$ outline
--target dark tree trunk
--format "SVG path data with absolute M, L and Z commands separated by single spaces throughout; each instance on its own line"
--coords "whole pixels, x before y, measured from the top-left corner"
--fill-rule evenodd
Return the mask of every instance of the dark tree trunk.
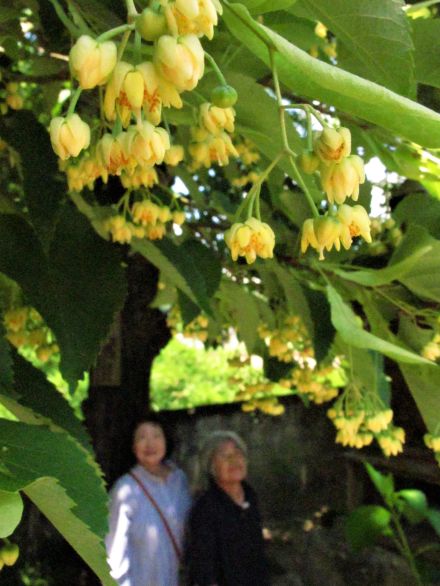
M 128 295 L 120 319 L 115 346 L 120 354 L 120 368 L 116 368 L 119 379 L 116 386 L 102 385 L 97 379 L 106 379 L 105 372 L 98 376 L 92 376 L 92 385 L 89 391 L 89 396 L 83 407 L 87 428 L 91 436 L 97 459 L 103 470 L 107 481 L 110 485 L 123 473 L 127 471 L 133 461 L 132 450 L 132 434 L 135 421 L 149 412 L 149 383 L 153 360 L 170 339 L 170 334 L 164 314 L 150 305 L 156 294 L 158 281 L 158 270 L 140 255 L 135 255 L 128 258 L 127 274 L 128 282 Z

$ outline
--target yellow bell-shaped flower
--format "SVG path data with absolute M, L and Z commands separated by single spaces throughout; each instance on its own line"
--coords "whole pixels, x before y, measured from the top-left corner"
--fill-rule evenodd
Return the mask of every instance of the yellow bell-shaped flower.
M 348 196 L 357 201 L 359 194 L 359 187 L 365 180 L 365 175 L 363 161 L 358 155 L 352 155 L 345 158 L 338 163 L 334 163 L 327 166 L 322 166 L 320 171 L 322 188 L 326 192 L 329 203 L 333 203 L 342 204 Z
M 154 56 L 154 61 L 158 74 L 167 81 L 173 84 L 179 92 L 188 91 L 194 89 L 204 72 L 204 50 L 198 38 L 193 33 L 176 38 L 169 35 L 164 35 L 159 38 L 155 47 Z
M 307 219 L 303 225 L 301 243 L 301 250 L 304 254 L 310 245 L 318 251 L 320 260 L 324 260 L 324 250 L 330 250 L 334 247 L 338 250 L 340 250 L 341 225 L 337 218 L 327 216 L 311 219 Z
M 91 89 L 97 86 L 105 83 L 116 65 L 117 57 L 117 49 L 115 43 L 108 41 L 101 43 L 87 35 L 81 35 L 70 51 L 69 59 L 70 67 L 73 75 L 78 81 L 82 89 Z
M 315 135 L 313 146 L 316 154 L 324 164 L 337 163 L 350 154 L 351 150 L 351 134 L 348 128 L 342 127 L 338 129 L 326 128 Z
M 52 119 L 50 123 L 49 129 L 52 146 L 55 153 L 63 160 L 65 160 L 72 156 L 75 157 L 84 149 L 89 147 L 90 141 L 90 128 L 77 114 L 73 114 L 66 117 L 57 117 Z
M 243 223 L 234 223 L 231 227 L 225 234 L 225 242 L 231 252 L 232 259 L 236 261 L 239 256 L 245 257 L 248 264 L 252 263 L 259 257 L 264 259 L 273 257 L 273 250 L 275 243 L 275 236 L 273 231 L 269 225 L 258 220 L 258 219 L 251 217 Z
M 351 247 L 353 237 L 361 236 L 365 241 L 369 243 L 372 241 L 370 231 L 370 227 L 371 221 L 366 210 L 360 205 L 351 206 L 344 204 L 338 208 L 337 217 L 342 225 L 341 232 L 341 244 L 347 249 Z

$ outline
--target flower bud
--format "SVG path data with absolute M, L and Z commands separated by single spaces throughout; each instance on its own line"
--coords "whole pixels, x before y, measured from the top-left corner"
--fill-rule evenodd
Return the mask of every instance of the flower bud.
M 320 160 L 316 154 L 312 151 L 305 151 L 298 156 L 297 160 L 298 164 L 302 171 L 303 171 L 307 174 L 312 174 L 319 168 Z
M 90 127 L 76 114 L 72 114 L 65 118 L 61 117 L 56 117 L 51 120 L 49 129 L 52 146 L 55 153 L 63 160 L 67 159 L 71 156 L 76 157 L 81 151 L 89 146 L 90 142 Z
M 156 41 L 161 36 L 167 33 L 168 29 L 165 15 L 159 5 L 158 9 L 150 7 L 145 8 L 136 20 L 136 29 L 144 40 L 149 41 Z
M 97 86 L 105 83 L 116 65 L 117 57 L 117 49 L 115 43 L 108 41 L 101 43 L 87 35 L 82 35 L 71 49 L 69 57 L 69 61 L 73 76 L 77 79 L 82 89 L 91 89 Z
M 220 108 L 228 108 L 233 106 L 237 102 L 238 96 L 237 91 L 232 86 L 228 85 L 219 85 L 212 90 L 210 97 L 212 104 Z

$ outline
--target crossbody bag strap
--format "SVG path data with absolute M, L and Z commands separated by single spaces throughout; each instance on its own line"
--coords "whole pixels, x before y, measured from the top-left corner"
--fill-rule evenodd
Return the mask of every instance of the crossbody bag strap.
M 177 541 L 170 527 L 168 522 L 165 517 L 156 501 L 139 478 L 138 478 L 134 472 L 129 472 L 130 476 L 134 479 L 141 489 L 146 497 L 151 503 L 156 510 L 166 530 L 172 544 L 177 557 L 180 562 L 182 559 L 182 552 L 177 543 Z

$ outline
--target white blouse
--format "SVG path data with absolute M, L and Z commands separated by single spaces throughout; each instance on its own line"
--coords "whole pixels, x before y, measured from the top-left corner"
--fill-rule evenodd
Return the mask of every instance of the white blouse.
M 158 513 L 135 480 L 127 473 L 116 482 L 110 493 L 111 500 L 110 513 L 110 529 L 106 539 L 106 544 L 111 575 L 120 586 L 178 586 L 178 578 L 179 562 L 170 538 Z M 166 519 L 178 544 L 182 547 L 186 518 L 191 503 L 187 479 L 183 471 L 168 462 L 172 468 L 165 481 L 149 473 L 140 465 L 135 466 L 132 470 L 145 486 L 158 505 Z

